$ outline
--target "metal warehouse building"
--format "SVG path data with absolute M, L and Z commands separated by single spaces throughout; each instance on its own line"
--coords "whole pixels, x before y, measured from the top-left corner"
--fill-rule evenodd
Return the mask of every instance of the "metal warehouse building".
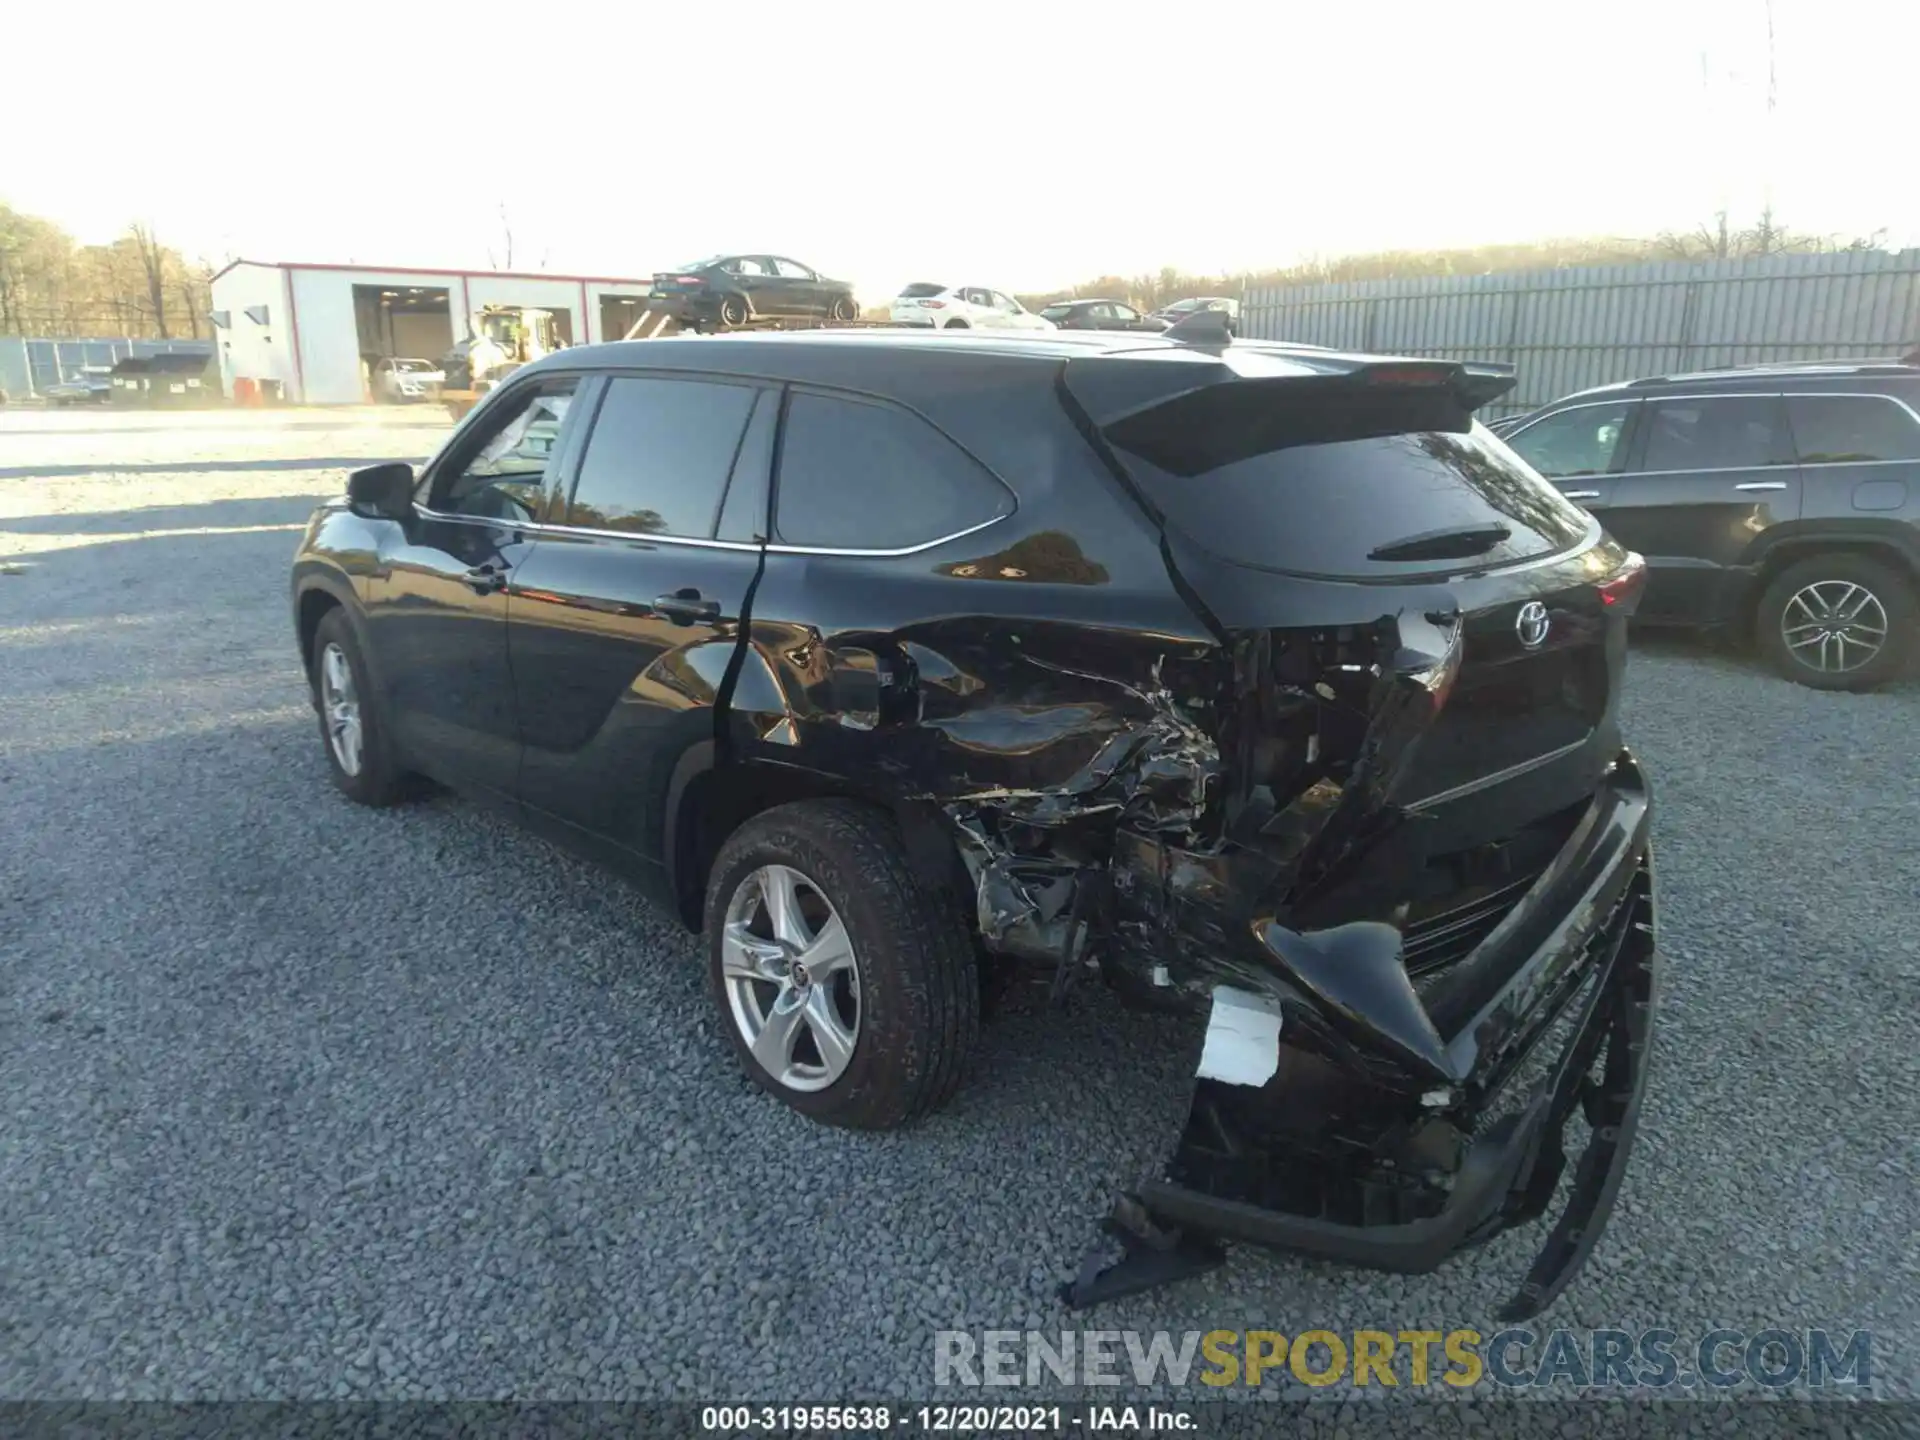
M 559 336 L 569 344 L 621 338 L 643 311 L 651 280 L 491 271 L 470 272 L 349 265 L 267 263 L 239 260 L 212 277 L 212 306 L 222 390 L 231 397 L 242 379 L 297 404 L 350 404 L 370 400 L 369 374 L 380 357 L 411 357 L 437 362 L 457 340 L 467 339 L 468 316 L 488 304 L 551 310 Z

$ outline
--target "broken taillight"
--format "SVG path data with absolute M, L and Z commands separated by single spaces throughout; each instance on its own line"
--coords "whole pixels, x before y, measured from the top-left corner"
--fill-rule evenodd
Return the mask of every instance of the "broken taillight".
M 1645 584 L 1647 568 L 1644 558 L 1637 553 L 1630 552 L 1620 568 L 1596 586 L 1602 605 L 1623 614 L 1632 612 L 1639 599 Z

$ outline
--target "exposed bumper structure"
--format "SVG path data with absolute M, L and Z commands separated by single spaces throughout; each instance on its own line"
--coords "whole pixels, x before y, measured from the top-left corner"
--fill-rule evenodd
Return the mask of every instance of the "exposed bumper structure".
M 1258 1090 L 1201 1080 L 1179 1149 L 1165 1172 L 1119 1204 L 1106 1226 L 1126 1247 L 1122 1260 L 1106 1269 L 1093 1257 L 1064 1294 L 1070 1305 L 1085 1306 L 1179 1278 L 1220 1262 L 1219 1240 L 1245 1241 L 1384 1270 L 1422 1273 L 1502 1230 L 1540 1218 L 1554 1199 L 1568 1164 L 1567 1127 L 1578 1111 L 1591 1129 L 1558 1219 L 1502 1318 L 1525 1319 L 1548 1307 L 1574 1277 L 1601 1235 L 1622 1181 L 1648 1075 L 1658 958 L 1647 790 L 1636 764 L 1623 754 L 1563 850 L 1511 916 L 1442 982 L 1417 998 L 1409 981 L 1405 996 L 1423 1018 L 1457 1016 L 1427 1060 L 1384 1034 L 1368 1046 L 1365 1016 L 1332 1016 L 1354 1045 L 1343 1065 L 1314 1058 Z M 1322 1068 L 1358 1097 L 1337 1125 L 1314 1130 L 1288 1121 L 1287 1112 L 1321 1106 L 1312 1081 Z M 1285 1003 L 1302 1017 L 1333 1004 L 1310 983 Z

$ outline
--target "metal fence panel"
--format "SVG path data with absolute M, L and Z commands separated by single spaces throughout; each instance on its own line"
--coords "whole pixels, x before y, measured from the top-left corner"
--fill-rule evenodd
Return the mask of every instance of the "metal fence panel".
M 23 400 L 43 394 L 48 387 L 92 367 L 110 367 L 123 358 L 178 352 L 213 355 L 213 342 L 206 340 L 179 340 L 80 338 L 25 338 L 0 335 L 0 386 L 12 399 Z
M 1491 413 L 1525 411 L 1579 389 L 1624 379 L 1734 365 L 1898 354 L 1920 345 L 1920 250 L 1771 256 L 1727 261 L 1682 261 L 1470 276 L 1425 277 L 1287 287 L 1249 287 L 1242 301 L 1242 327 L 1248 338 L 1287 340 L 1351 350 L 1504 362 L 1515 365 L 1520 383 Z

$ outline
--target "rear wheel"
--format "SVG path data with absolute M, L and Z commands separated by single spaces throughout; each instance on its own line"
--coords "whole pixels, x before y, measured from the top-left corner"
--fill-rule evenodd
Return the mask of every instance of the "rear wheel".
M 843 295 L 835 297 L 830 308 L 830 319 L 836 323 L 845 324 L 856 319 L 858 314 L 857 308 L 850 296 Z
M 737 295 L 728 295 L 722 299 L 719 309 L 719 316 L 722 326 L 729 328 L 735 328 L 745 325 L 749 317 L 748 307 L 744 298 Z
M 1788 679 L 1818 689 L 1859 691 L 1873 689 L 1900 674 L 1907 666 L 1920 620 L 1920 606 L 1910 579 L 1886 563 L 1855 554 L 1842 552 L 1812 557 L 1789 566 L 1767 586 L 1756 613 L 1756 640 L 1775 669 Z
M 967 329 L 971 328 L 970 324 L 967 320 L 961 319 L 955 319 L 947 322 L 943 328 L 952 329 Z
M 751 1078 L 792 1108 L 826 1124 L 873 1130 L 897 1128 L 943 1105 L 957 1089 L 979 1026 L 979 981 L 969 936 L 954 896 L 924 886 L 907 862 L 899 832 L 886 813 L 850 801 L 822 800 L 783 805 L 753 818 L 727 839 L 714 863 L 705 903 L 711 985 L 729 1041 Z

